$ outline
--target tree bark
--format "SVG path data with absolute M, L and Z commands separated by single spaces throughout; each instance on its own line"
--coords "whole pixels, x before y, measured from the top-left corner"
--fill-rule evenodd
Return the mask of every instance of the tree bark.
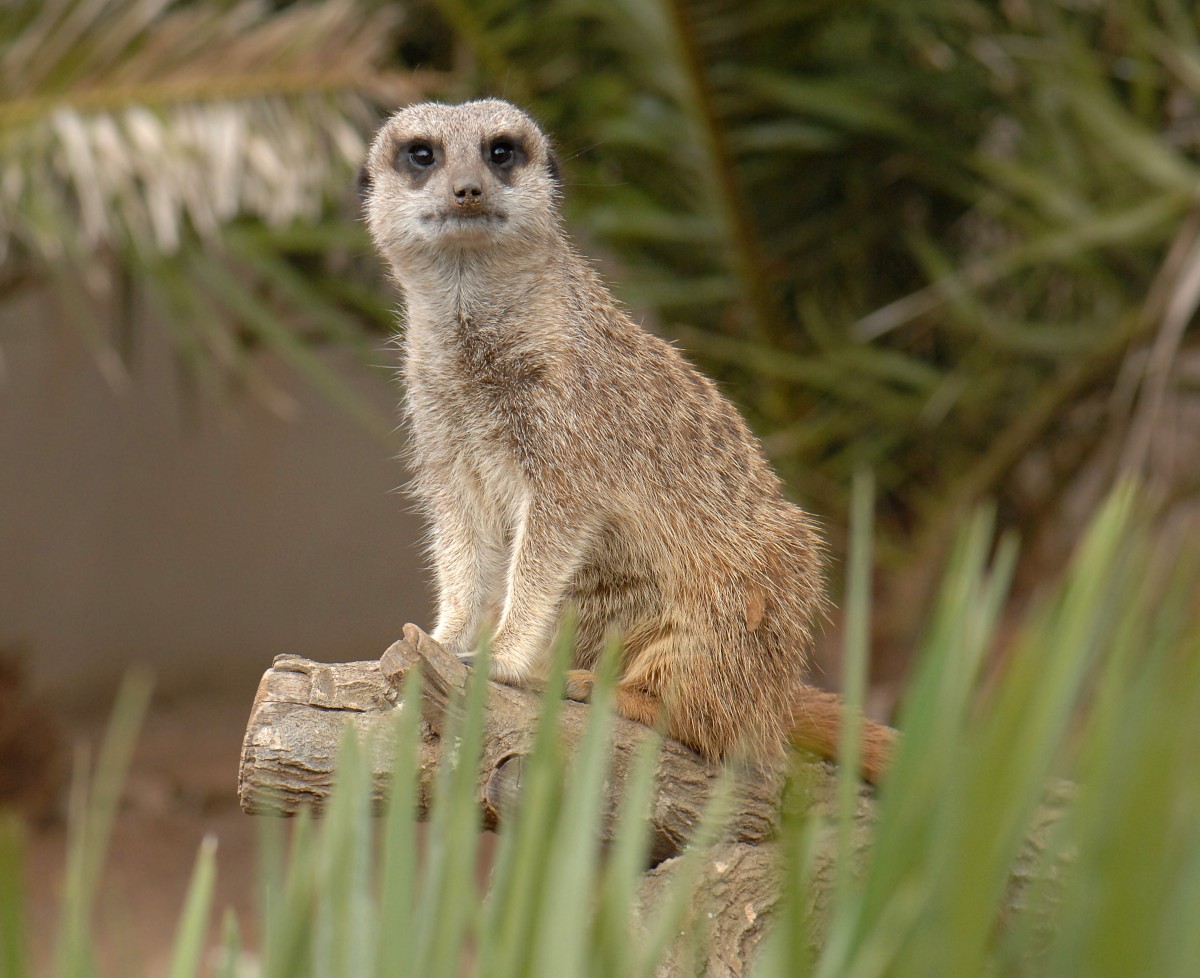
M 403 636 L 377 661 L 326 664 L 288 655 L 278 656 L 259 684 L 245 735 L 239 778 L 240 805 L 249 814 L 292 814 L 305 807 L 320 813 L 330 793 L 338 746 L 348 725 L 375 751 L 371 758 L 377 810 L 385 808 L 390 732 L 398 709 L 421 708 L 419 818 L 426 817 L 434 772 L 442 760 L 442 735 L 453 692 L 465 685 L 468 669 L 415 625 L 405 625 Z M 831 764 L 815 759 L 804 762 L 796 796 L 785 796 L 783 775 L 779 771 L 742 770 L 737 777 L 732 825 L 706 855 L 694 892 L 703 895 L 692 911 L 707 918 L 708 958 L 696 963 L 683 943 L 673 948 L 658 973 L 661 978 L 701 974 L 711 978 L 745 974 L 779 902 L 782 857 L 774 837 L 783 805 L 798 805 L 818 817 L 836 814 L 836 774 Z M 720 769 L 678 742 L 663 742 L 656 773 L 651 819 L 653 833 L 652 866 L 643 879 L 641 899 L 647 909 L 656 905 L 682 863 L 677 858 L 693 833 L 721 777 Z M 492 682 L 489 687 L 477 791 L 485 828 L 499 828 L 511 810 L 523 760 L 531 751 L 541 698 L 538 693 Z M 630 767 L 650 729 L 617 716 L 612 733 L 612 771 L 606 782 L 604 840 L 611 836 Z M 831 832 L 818 848 L 807 910 L 812 936 L 820 941 L 832 889 L 836 843 Z M 870 844 L 875 813 L 874 793 L 864 785 L 859 790 L 853 857 L 863 858 Z M 561 738 L 569 750 L 579 744 L 589 706 L 572 702 L 561 703 Z M 403 680 L 413 668 L 421 671 L 423 691 L 420 705 L 403 702 Z M 1015 878 L 1009 903 L 1015 906 L 1028 879 Z M 1051 824 L 1056 816 L 1051 810 L 1042 821 Z
M 252 707 L 243 746 L 239 778 L 240 805 L 248 814 L 293 814 L 305 806 L 319 814 L 330 792 L 338 746 L 347 725 L 355 728 L 361 743 L 375 746 L 372 762 L 377 809 L 384 808 L 389 765 L 387 737 L 397 710 L 408 708 L 400 696 L 405 675 L 414 667 L 422 672 L 421 773 L 418 817 L 425 817 L 432 777 L 441 759 L 441 735 L 452 691 L 466 683 L 467 668 L 415 625 L 406 625 L 403 636 L 377 661 L 325 664 L 290 655 L 279 655 L 262 679 Z M 541 700 L 540 693 L 492 682 L 490 686 L 477 791 L 486 828 L 499 827 L 511 805 L 523 760 L 531 751 Z M 679 853 L 689 839 L 721 778 L 720 768 L 669 738 L 663 742 L 657 770 L 652 814 L 654 863 Z M 738 779 L 736 810 L 729 839 L 755 845 L 771 837 L 778 823 L 785 779 L 779 771 L 745 770 Z M 650 729 L 621 717 L 614 717 L 611 776 L 607 780 L 605 834 L 610 833 L 630 767 Z M 812 760 L 807 804 L 832 805 L 835 780 L 830 765 Z M 561 704 L 561 736 L 568 749 L 578 745 L 590 706 L 566 701 Z M 869 791 L 863 789 L 862 804 L 873 804 Z

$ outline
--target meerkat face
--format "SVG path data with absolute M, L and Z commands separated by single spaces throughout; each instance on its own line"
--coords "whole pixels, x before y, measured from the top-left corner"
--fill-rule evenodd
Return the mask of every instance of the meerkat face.
M 377 247 L 398 269 L 422 252 L 473 251 L 513 245 L 557 228 L 558 168 L 550 143 L 528 115 L 506 102 L 490 99 L 455 105 L 428 103 L 411 106 L 394 114 L 376 135 L 360 178 L 368 224 Z

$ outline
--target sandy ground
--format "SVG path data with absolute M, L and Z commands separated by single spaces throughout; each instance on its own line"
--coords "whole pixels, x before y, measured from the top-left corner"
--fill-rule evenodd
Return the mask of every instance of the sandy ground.
M 97 907 L 97 932 L 102 935 L 105 974 L 129 978 L 166 975 L 171 945 L 200 842 L 209 833 L 217 838 L 217 885 L 213 933 L 215 938 L 227 908 L 233 910 L 242 933 L 253 940 L 258 895 L 255 890 L 257 820 L 243 814 L 237 805 L 236 784 L 240 745 L 254 690 L 174 700 L 155 698 L 144 724 L 106 862 Z M 34 964 L 37 975 L 50 974 L 64 876 L 67 830 L 63 818 L 30 830 L 26 852 Z M 105 723 L 103 717 L 69 726 L 63 733 L 70 744 L 97 744 Z

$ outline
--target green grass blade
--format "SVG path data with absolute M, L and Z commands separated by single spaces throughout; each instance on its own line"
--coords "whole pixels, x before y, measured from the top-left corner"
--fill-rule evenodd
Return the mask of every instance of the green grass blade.
M 316 893 L 314 940 L 315 971 L 319 975 L 367 975 L 373 962 L 375 911 L 369 865 L 373 829 L 370 808 L 371 783 L 364 749 L 352 724 L 347 724 L 343 730 L 338 756 L 336 780 L 317 832 Z
M 874 480 L 868 471 L 860 470 L 856 475 L 852 495 L 850 551 L 845 618 L 846 628 L 843 661 L 842 693 L 845 706 L 838 753 L 838 840 L 837 877 L 834 894 L 835 912 L 851 898 L 853 865 L 851 857 L 860 784 L 863 719 L 862 712 L 866 689 L 869 631 L 873 526 Z
M 0 930 L 0 978 L 25 978 L 31 972 L 28 941 L 27 895 L 24 883 L 24 861 L 23 854 L 25 833 L 24 824 L 14 812 L 0 812 L 0 921 L 4 922 Z
M 655 733 L 642 742 L 627 775 L 620 807 L 614 828 L 614 838 L 603 859 L 597 912 L 595 957 L 591 973 L 599 975 L 623 975 L 631 972 L 634 960 L 631 939 L 639 912 L 637 896 L 643 873 L 649 863 L 651 840 L 650 818 L 656 785 L 655 779 L 662 742 L 661 736 Z
M 211 910 L 215 886 L 217 838 L 209 834 L 203 840 L 200 847 L 173 944 L 171 960 L 167 973 L 167 978 L 194 978 L 200 971 L 201 962 L 207 943 Z
M 1030 635 L 1017 646 L 984 725 L 980 728 L 971 760 L 961 773 L 964 810 L 975 810 L 972 819 L 949 811 L 943 822 L 943 845 L 965 863 L 956 866 L 951 859 L 943 869 L 937 899 L 945 926 L 953 929 L 955 939 L 936 947 L 929 931 L 923 935 L 925 959 L 952 969 L 981 967 L 994 921 L 994 907 L 998 904 L 1023 837 L 1062 750 L 1063 741 L 1090 668 L 1100 650 L 1120 574 L 1122 546 L 1129 527 L 1132 494 L 1124 489 L 1110 498 L 1082 546 L 1061 599 L 1040 636 Z
M 1114 635 L 1118 648 L 1099 680 L 1084 739 L 1077 796 L 1060 828 L 1058 848 L 1074 854 L 1066 864 L 1065 898 L 1057 908 L 1055 938 L 1047 966 L 1064 973 L 1187 975 L 1196 961 L 1175 952 L 1194 946 L 1200 828 L 1194 816 L 1200 797 L 1195 759 L 1200 751 L 1200 633 L 1194 619 L 1194 577 L 1186 593 L 1147 574 L 1140 582 L 1135 577 Z M 1131 562 L 1131 573 L 1150 564 L 1144 557 Z M 1120 880 L 1120 886 L 1099 885 L 1107 879 Z
M 902 740 L 881 793 L 880 818 L 861 900 L 848 900 L 832 920 L 816 974 L 825 978 L 852 973 L 859 968 L 866 975 L 887 964 L 931 897 L 933 882 L 923 878 L 933 854 L 938 851 L 937 800 L 944 796 L 947 778 L 962 764 L 960 745 L 971 693 L 1011 571 L 1011 553 L 1003 548 L 989 574 L 987 564 L 991 542 L 991 520 L 985 512 L 971 520 L 961 537 L 946 574 L 946 582 L 934 616 L 918 676 L 905 703 L 901 722 Z
M 475 877 L 481 831 L 478 792 L 479 767 L 489 682 L 488 669 L 490 650 L 485 642 L 469 675 L 466 691 L 454 694 L 443 734 L 443 754 L 434 789 L 426 839 L 425 867 L 418 886 L 421 895 L 414 926 L 415 942 L 412 958 L 413 973 L 431 978 L 456 976 L 462 966 L 464 948 L 477 923 L 479 900 Z
M 82 978 L 95 972 L 91 929 L 95 900 L 122 791 L 139 730 L 150 698 L 150 681 L 140 673 L 132 673 L 122 682 L 102 744 L 93 776 L 89 780 L 83 765 L 77 765 L 72 791 L 66 876 L 57 947 L 57 967 L 61 973 Z
M 588 972 L 592 913 L 598 874 L 599 838 L 605 811 L 605 782 L 611 761 L 610 742 L 613 714 L 615 674 L 620 651 L 614 646 L 607 650 L 592 696 L 583 738 L 577 753 L 570 759 L 564 799 L 557 820 L 556 832 L 549 842 L 544 887 L 556 897 L 541 901 L 541 919 L 536 932 L 544 936 L 537 944 L 532 975 L 542 978 L 580 978 Z
M 572 636 L 564 633 L 556 648 L 554 663 L 544 693 L 532 748 L 525 758 L 521 773 L 521 788 L 514 816 L 501 834 L 487 902 L 481 924 L 480 958 L 489 962 L 489 978 L 524 978 L 531 967 L 532 944 L 545 888 L 541 883 L 547 870 L 548 852 L 545 840 L 551 836 L 563 796 L 563 761 L 558 727 L 563 704 L 564 675 L 572 652 Z
M 407 969 L 414 941 L 414 928 L 417 893 L 418 848 L 416 819 L 421 681 L 420 671 L 413 668 L 406 677 L 394 734 L 394 757 L 389 780 L 388 809 L 383 828 L 379 920 L 376 942 L 375 975 L 414 974 Z
M 635 950 L 635 965 L 630 974 L 636 978 L 649 978 L 656 973 L 659 965 L 674 942 L 686 939 L 695 942 L 698 936 L 685 926 L 689 909 L 696 901 L 697 883 L 704 865 L 710 855 L 709 849 L 723 834 L 729 822 L 730 808 L 736 797 L 733 773 L 725 769 L 718 779 L 705 811 L 685 853 L 676 860 L 672 885 L 665 900 L 655 908 L 642 908 L 647 915 L 644 933 Z
M 227 909 L 224 918 L 222 929 L 222 938 L 219 955 L 213 969 L 214 978 L 239 978 L 242 952 L 242 942 L 236 916 L 232 909 Z
M 274 884 L 279 888 L 266 891 L 263 915 L 263 949 L 262 978 L 305 978 L 314 974 L 313 949 L 313 916 L 317 890 L 320 885 L 317 869 L 316 831 L 311 814 L 305 808 L 289 823 L 291 839 L 286 857 L 281 862 L 284 871 L 282 877 Z

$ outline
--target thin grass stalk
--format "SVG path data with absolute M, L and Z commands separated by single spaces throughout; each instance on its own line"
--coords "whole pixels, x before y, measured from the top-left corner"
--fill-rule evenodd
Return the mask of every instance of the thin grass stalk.
M 852 920 L 835 920 L 817 973 L 823 975 L 979 973 L 991 958 L 989 940 L 1012 863 L 1062 744 L 1063 736 L 1107 621 L 1115 590 L 1126 574 L 1121 545 L 1129 527 L 1130 492 L 1118 492 L 1100 516 L 1078 558 L 1061 600 L 1025 638 L 991 701 L 976 720 L 967 723 L 962 707 L 969 690 L 959 680 L 947 686 L 929 672 L 929 661 L 915 691 L 916 702 L 928 701 L 919 714 L 911 702 L 905 716 L 923 718 L 907 725 L 901 755 L 886 787 L 864 903 Z M 966 564 L 978 568 L 963 585 L 962 570 L 950 572 L 961 598 L 942 603 L 948 620 L 933 633 L 945 637 L 965 634 L 961 614 L 982 604 L 971 593 L 985 595 L 983 621 L 994 622 L 997 587 L 984 581 L 979 544 L 965 549 L 978 555 Z M 938 770 L 943 775 L 937 792 L 922 792 L 912 769 L 916 763 Z M 964 744 L 962 751 L 934 753 L 927 732 L 937 728 Z M 946 718 L 926 727 L 928 710 L 951 710 Z M 946 641 L 941 655 L 930 656 L 944 669 Z M 1054 649 L 1048 662 L 1041 649 Z M 913 761 L 911 752 L 930 753 Z
M 284 832 L 285 823 L 282 818 L 259 818 L 256 825 L 257 872 L 256 876 L 258 908 L 261 929 L 260 948 L 264 965 L 263 974 L 268 975 L 265 965 L 270 961 L 286 876 L 286 858 Z
M 637 894 L 649 859 L 651 844 L 650 815 L 654 799 L 655 775 L 662 744 L 661 736 L 657 733 L 642 740 L 628 774 L 614 829 L 613 841 L 602 862 L 596 930 L 598 944 L 592 970 L 597 975 L 623 975 L 631 973 L 633 966 L 633 943 L 629 936 L 635 933 L 640 909 Z
M 223 918 L 221 942 L 211 970 L 214 978 L 241 978 L 242 940 L 236 916 L 232 909 L 227 909 Z
M 554 835 L 547 842 L 547 862 L 543 885 L 554 898 L 542 900 L 535 932 L 543 936 L 536 943 L 530 975 L 539 978 L 581 978 L 596 971 L 589 966 L 596 933 L 592 926 L 600 851 L 599 846 L 605 803 L 604 788 L 611 761 L 610 747 L 615 683 L 620 650 L 611 642 L 601 662 L 582 741 L 570 760 L 563 801 L 557 817 Z
M 553 831 L 554 816 L 562 800 L 562 759 L 557 727 L 563 704 L 564 678 L 571 654 L 571 640 L 569 627 L 556 647 L 553 665 L 547 683 L 532 748 L 521 772 L 521 791 L 515 814 L 507 830 L 500 835 L 490 893 L 482 918 L 480 959 L 489 962 L 489 976 L 523 978 L 533 966 L 532 956 L 536 933 L 532 924 L 539 918 L 546 889 L 540 884 L 548 867 L 545 841 Z
M 217 838 L 210 834 L 205 837 L 200 846 L 173 943 L 167 978 L 195 978 L 200 972 L 204 952 L 207 946 L 211 911 L 215 887 Z
M 678 858 L 670 891 L 665 900 L 648 914 L 643 937 L 635 951 L 635 965 L 631 972 L 632 978 L 652 978 L 672 943 L 686 939 L 695 944 L 697 940 L 697 928 L 702 922 L 688 917 L 689 908 L 695 901 L 698 880 L 704 863 L 709 857 L 709 850 L 722 836 L 728 827 L 731 809 L 736 797 L 733 771 L 725 768 L 718 779 L 706 808 L 685 852 Z
M 989 575 L 988 564 L 992 524 L 988 513 L 979 513 L 960 537 L 924 650 L 923 664 L 904 707 L 901 725 L 903 735 L 882 793 L 872 854 L 860 900 L 846 902 L 832 921 L 815 975 L 819 978 L 876 974 L 891 962 L 933 898 L 936 881 L 926 876 L 928 862 L 942 845 L 936 818 L 936 802 L 946 795 L 946 781 L 962 762 L 961 731 L 966 722 L 969 697 L 992 632 L 1011 569 L 1012 557 L 1002 554 Z
M 977 973 L 986 959 L 996 913 L 1015 858 L 1062 749 L 1063 740 L 1091 666 L 1100 650 L 1107 610 L 1113 605 L 1122 571 L 1121 547 L 1129 526 L 1131 492 L 1118 491 L 1104 507 L 1080 551 L 1062 597 L 1035 641 L 1033 632 L 1018 645 L 988 710 L 975 729 L 968 728 L 966 761 L 952 772 L 936 814 L 937 850 L 931 855 L 936 872 L 929 922 L 901 951 L 901 961 L 956 973 Z M 940 927 L 950 940 L 936 938 Z
M 72 787 L 69 813 L 67 866 L 57 943 L 56 967 L 60 973 L 80 978 L 96 973 L 93 926 L 96 897 L 125 779 L 141 724 L 150 699 L 150 681 L 144 674 L 134 672 L 129 674 L 121 684 L 95 767 L 90 780 L 81 757 L 77 765 Z
M 846 605 L 842 684 L 844 709 L 839 745 L 837 878 L 834 889 L 833 911 L 836 915 L 851 897 L 854 871 L 852 858 L 854 829 L 860 788 L 859 775 L 862 750 L 863 710 L 866 687 L 869 634 L 874 492 L 874 480 L 868 469 L 859 469 L 852 490 L 852 517 Z
M 285 859 L 281 860 L 282 875 L 273 888 L 267 891 L 263 911 L 263 951 L 262 978 L 305 978 L 313 974 L 311 946 L 312 938 L 312 917 L 316 902 L 317 876 L 316 829 L 309 809 L 302 809 L 290 823 L 290 846 Z
M 417 758 L 421 699 L 421 674 L 419 669 L 411 669 L 406 677 L 394 738 L 394 758 L 388 783 L 388 809 L 382 831 L 382 857 L 380 868 L 379 924 L 376 937 L 375 974 L 381 978 L 386 975 L 411 975 L 410 950 L 415 944 L 415 933 L 418 868 L 418 846 L 416 829 L 417 799 L 419 770 Z
M 28 916 L 26 911 L 28 899 L 24 878 L 24 848 L 26 833 L 24 824 L 15 812 L 0 812 L 0 920 L 6 923 L 0 930 L 0 978 L 25 978 L 30 972 L 30 950 L 28 940 Z
M 811 890 L 818 857 L 827 828 L 822 819 L 810 817 L 806 811 L 787 811 L 781 824 L 782 858 L 782 890 L 775 923 L 760 946 L 751 974 L 756 978 L 809 978 L 816 968 L 817 941 L 811 917 Z
M 1178 866 L 1178 885 L 1166 894 L 1161 925 L 1155 933 L 1159 961 L 1154 966 L 1154 974 L 1170 978 L 1188 978 L 1200 956 L 1200 930 L 1194 926 L 1200 909 L 1200 838 L 1194 828 L 1185 838 L 1185 846 Z M 1189 796 L 1194 811 L 1197 803 L 1194 784 Z
M 1200 780 L 1195 777 L 1195 758 L 1200 748 L 1200 640 L 1192 606 L 1195 577 L 1185 589 L 1175 582 L 1135 578 L 1115 631 L 1113 665 L 1102 673 L 1082 740 L 1078 796 L 1061 828 L 1059 848 L 1072 853 L 1055 916 L 1054 939 L 1045 962 L 1047 974 L 1188 975 L 1195 962 L 1177 957 L 1174 950 L 1196 942 L 1184 936 L 1200 907 L 1195 901 L 1194 855 L 1200 835 L 1193 813 L 1200 804 Z M 1144 558 L 1132 561 L 1133 573 L 1150 563 Z M 1181 939 L 1165 944 L 1171 931 Z M 1040 895 L 1051 906 L 1054 893 Z
M 425 870 L 421 879 L 422 904 L 418 909 L 414 963 L 415 973 L 432 977 L 457 975 L 462 965 L 466 939 L 477 927 L 479 896 L 475 883 L 476 861 L 481 830 L 477 784 L 483 736 L 483 718 L 487 696 L 490 649 L 486 641 L 475 659 L 465 692 L 452 701 L 443 735 L 443 759 L 434 790 L 433 806 L 426 836 Z
M 313 945 L 316 972 L 320 975 L 368 975 L 374 959 L 376 905 L 372 891 L 370 867 L 373 830 L 370 807 L 371 783 L 365 751 L 353 726 L 349 724 L 344 729 L 338 754 L 336 782 L 328 807 L 319 825 L 317 836 L 317 859 L 314 867 L 317 875 Z

